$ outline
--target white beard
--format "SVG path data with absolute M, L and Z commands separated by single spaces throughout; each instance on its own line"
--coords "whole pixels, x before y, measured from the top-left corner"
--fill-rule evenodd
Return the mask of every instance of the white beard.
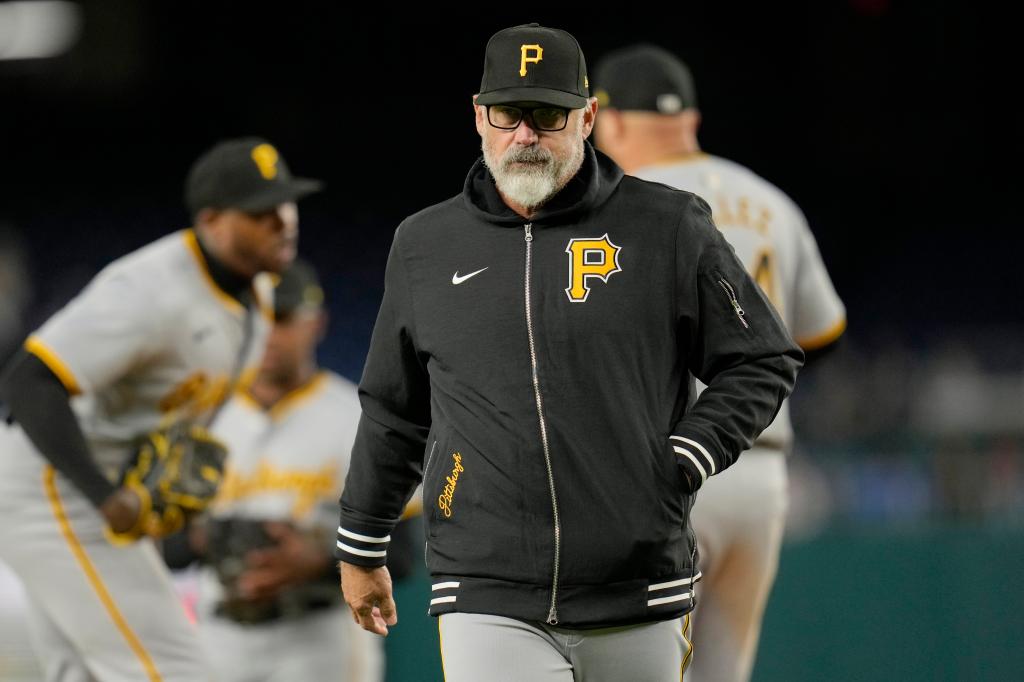
M 482 146 L 484 161 L 494 178 L 497 187 L 503 196 L 531 211 L 537 209 L 558 193 L 579 170 L 584 160 L 584 146 L 582 136 L 569 156 L 563 159 L 556 159 L 553 153 L 537 145 L 526 147 L 511 145 L 500 159 L 495 159 L 485 142 Z M 524 162 L 528 165 L 513 165 L 517 162 Z

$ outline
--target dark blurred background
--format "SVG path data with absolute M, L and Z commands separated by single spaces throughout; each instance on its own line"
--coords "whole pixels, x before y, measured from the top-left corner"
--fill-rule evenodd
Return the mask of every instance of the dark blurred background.
M 295 173 L 325 179 L 327 191 L 300 204 L 303 253 L 324 273 L 333 329 L 322 359 L 326 365 L 358 380 L 382 289 L 383 269 L 393 230 L 406 215 L 455 194 L 480 148 L 470 110 L 488 36 L 503 27 L 531 21 L 567 29 L 577 37 L 592 65 L 603 52 L 643 39 L 670 48 L 691 65 L 698 85 L 704 150 L 741 162 L 785 190 L 806 212 L 850 320 L 839 350 L 803 374 L 793 401 L 799 442 L 792 464 L 793 506 L 789 540 L 767 620 L 755 679 L 1024 679 L 1024 653 L 1009 633 L 1024 629 L 1024 306 L 1021 301 L 1020 109 L 1013 105 L 1021 79 L 1016 27 L 983 3 L 856 1 L 822 3 L 675 3 L 671 9 L 649 5 L 504 11 L 487 2 L 470 9 L 353 9 L 337 3 L 295 1 L 275 4 L 101 0 L 63 3 L 65 23 L 47 31 L 69 35 L 66 50 L 47 58 L 18 58 L 23 31 L 9 3 L 0 2 L 0 351 L 8 352 L 110 260 L 189 222 L 181 201 L 182 179 L 193 158 L 221 137 L 257 134 L 276 144 Z M 420 655 L 419 624 L 392 638 L 392 679 L 433 679 L 418 666 L 403 674 L 402 662 Z M 423 612 L 413 584 L 405 613 Z

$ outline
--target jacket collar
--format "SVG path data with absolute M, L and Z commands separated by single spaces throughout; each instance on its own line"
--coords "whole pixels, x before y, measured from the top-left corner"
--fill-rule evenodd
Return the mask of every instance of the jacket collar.
M 614 191 L 623 176 L 622 170 L 608 157 L 594 149 L 589 141 L 585 141 L 584 161 L 579 172 L 569 181 L 565 187 L 537 212 L 531 222 L 538 224 L 570 222 L 603 204 Z M 473 165 L 464 183 L 463 198 L 468 211 L 479 218 L 498 225 L 518 226 L 523 224 L 524 219 L 505 204 L 497 190 L 493 177 L 481 157 Z

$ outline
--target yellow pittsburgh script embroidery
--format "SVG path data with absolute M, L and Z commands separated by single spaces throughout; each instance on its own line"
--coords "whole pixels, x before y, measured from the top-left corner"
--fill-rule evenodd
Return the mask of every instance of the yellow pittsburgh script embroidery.
M 461 453 L 457 452 L 452 454 L 454 462 L 452 472 L 446 479 L 446 484 L 442 493 L 438 498 L 438 505 L 446 518 L 452 517 L 452 511 L 451 507 L 459 476 L 464 470 Z
M 167 421 L 184 418 L 196 418 L 218 405 L 226 398 L 230 383 L 229 377 L 225 374 L 210 377 L 205 372 L 197 371 L 186 378 L 169 391 L 158 403 L 161 414 L 168 417 Z
M 306 516 L 319 500 L 330 500 L 337 497 L 337 463 L 331 463 L 318 470 L 303 470 L 278 468 L 263 460 L 251 474 L 246 475 L 229 466 L 217 497 L 216 504 L 221 505 L 260 494 L 279 492 L 292 493 L 296 496 L 291 515 L 297 519 Z

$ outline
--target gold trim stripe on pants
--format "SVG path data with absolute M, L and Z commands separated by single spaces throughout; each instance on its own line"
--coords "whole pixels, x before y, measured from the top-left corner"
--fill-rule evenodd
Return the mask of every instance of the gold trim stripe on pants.
M 45 491 L 61 533 L 98 597 L 110 616 L 113 622 L 139 660 L 150 682 L 161 682 L 162 679 L 152 659 L 121 613 L 103 582 L 98 572 L 75 534 L 65 513 L 55 481 L 55 469 L 51 466 L 45 466 L 43 476 L 43 483 Z

